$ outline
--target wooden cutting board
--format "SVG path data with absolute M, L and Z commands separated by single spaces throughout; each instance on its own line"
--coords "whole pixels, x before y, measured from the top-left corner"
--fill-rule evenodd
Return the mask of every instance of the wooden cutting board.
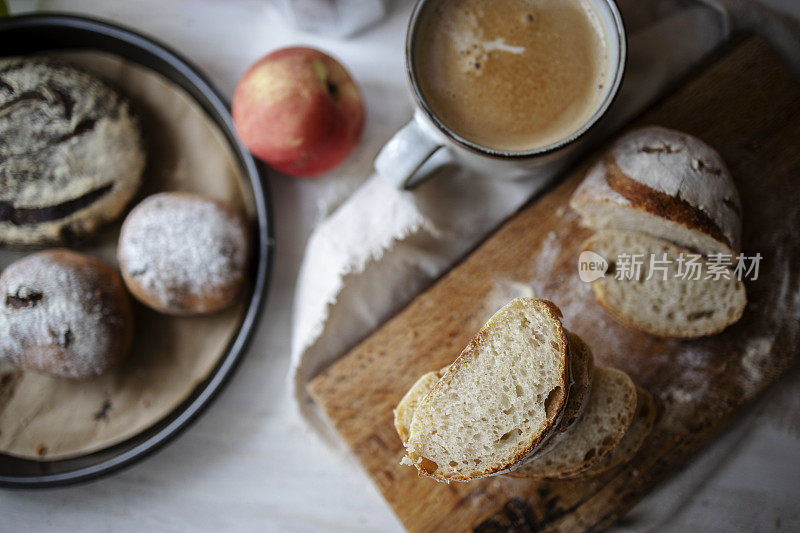
M 309 385 L 310 393 L 345 440 L 405 526 L 412 531 L 508 531 L 604 529 L 614 522 L 666 476 L 677 469 L 699 448 L 791 366 L 797 355 L 800 315 L 800 86 L 761 38 L 752 37 L 731 47 L 722 58 L 636 121 L 634 125 L 657 124 L 694 134 L 717 148 L 729 166 L 742 195 L 744 227 L 743 252 L 762 255 L 758 280 L 746 283 L 749 302 L 741 321 L 716 336 L 687 341 L 659 339 L 627 328 L 603 311 L 593 298 L 591 286 L 578 280 L 577 258 L 582 241 L 590 235 L 567 205 L 571 193 L 583 177 L 585 166 L 519 212 L 465 260 Z M 404 451 L 393 427 L 393 408 L 419 375 L 450 363 L 489 316 L 512 297 L 531 293 L 556 302 L 564 312 L 565 324 L 588 341 L 599 364 L 619 367 L 654 394 L 660 407 L 660 419 L 643 449 L 628 465 L 594 479 L 553 482 L 498 477 L 449 485 L 418 477 L 414 469 L 398 465 Z

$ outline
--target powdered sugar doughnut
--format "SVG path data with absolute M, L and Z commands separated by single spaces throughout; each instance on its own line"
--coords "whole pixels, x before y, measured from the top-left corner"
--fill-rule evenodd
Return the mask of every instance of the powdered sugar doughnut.
M 130 304 L 121 279 L 111 267 L 99 259 L 65 249 L 56 249 L 30 255 L 8 266 L 0 276 L 0 357 L 24 369 L 70 378 L 85 379 L 102 375 L 119 363 L 129 351 L 133 332 Z
M 214 312 L 232 304 L 242 289 L 249 252 L 247 227 L 241 214 L 229 204 L 188 193 L 170 192 L 152 195 L 135 207 L 125 220 L 121 231 L 118 248 L 118 257 L 124 281 L 133 295 L 144 304 L 165 314 L 184 315 Z

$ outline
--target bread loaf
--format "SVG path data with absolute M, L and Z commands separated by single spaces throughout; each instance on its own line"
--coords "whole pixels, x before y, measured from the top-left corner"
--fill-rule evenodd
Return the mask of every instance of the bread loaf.
M 741 206 L 737 189 L 722 159 L 715 150 L 698 139 L 687 134 L 657 126 L 651 126 L 632 131 L 615 142 L 610 150 L 589 170 L 585 179 L 572 196 L 570 204 L 581 216 L 585 225 L 594 229 L 609 229 L 642 232 L 703 253 L 734 253 L 739 251 L 741 235 Z
M 580 416 L 590 393 L 594 366 L 591 350 L 577 334 L 567 331 L 569 346 L 570 373 L 572 377 L 572 384 L 569 389 L 569 394 L 557 428 L 553 432 L 553 438 L 556 434 L 565 432 Z M 444 374 L 448 367 L 444 367 L 440 370 L 427 373 L 420 377 L 408 391 L 398 404 L 394 411 L 395 427 L 404 446 L 408 438 L 408 432 L 414 412 L 423 399 Z M 541 449 L 548 447 L 546 442 Z M 551 437 L 548 442 L 555 440 Z
M 117 253 L 123 278 L 133 296 L 146 305 L 160 312 L 173 315 L 191 315 L 215 312 L 231 305 L 241 293 L 246 281 L 248 259 L 250 255 L 248 229 L 245 219 L 233 205 L 191 193 L 181 192 L 165 192 L 152 195 L 141 202 L 130 212 L 121 229 Z
M 528 298 L 517 298 L 502 308 L 482 328 L 420 403 L 412 417 L 403 464 L 415 466 L 420 473 L 444 481 L 461 481 L 501 473 L 533 454 L 557 426 L 568 394 L 569 380 L 568 341 L 560 319 L 560 310 L 550 302 Z
M 594 368 L 591 350 L 578 335 L 565 330 L 568 341 L 567 360 L 571 375 L 567 398 L 561 414 L 540 445 L 511 464 L 494 472 L 507 474 L 513 477 L 531 477 L 559 479 L 597 474 L 611 469 L 629 460 L 638 450 L 651 431 L 656 418 L 656 407 L 651 395 L 635 385 L 626 373 L 610 368 Z M 470 395 L 470 389 L 463 389 L 466 379 L 453 379 L 446 368 L 421 375 L 394 409 L 395 429 L 409 453 L 402 463 L 415 465 L 423 474 L 435 476 L 439 469 L 428 456 L 419 456 L 418 462 L 413 462 L 408 441 L 413 431 L 425 431 L 430 435 L 446 434 L 447 439 L 440 447 L 447 456 L 429 455 L 455 468 L 460 465 L 458 459 L 465 455 L 470 459 L 475 456 L 470 450 L 481 445 L 482 456 L 495 463 L 503 452 L 503 442 L 509 439 L 505 434 L 489 442 L 470 419 L 476 417 L 464 413 L 463 406 L 468 405 L 481 421 L 494 426 L 499 425 L 498 408 L 503 408 L 503 415 L 516 407 L 506 396 L 485 394 L 484 384 L 477 388 L 477 394 Z M 490 327 L 496 334 L 499 328 L 508 328 L 511 303 L 495 315 L 484 328 Z M 426 427 L 420 428 L 420 421 L 427 415 L 418 413 L 418 408 L 432 409 L 429 403 L 434 395 L 441 397 L 441 405 L 435 405 L 434 420 L 426 423 Z M 483 366 L 483 374 L 496 379 L 497 369 Z M 485 404 L 475 405 L 469 400 L 479 396 Z M 537 381 L 535 374 L 524 376 L 530 381 Z M 454 378 L 465 377 L 463 369 Z M 500 377 L 499 390 L 503 391 L 503 381 Z M 509 343 L 504 349 L 512 349 L 513 343 Z M 500 370 L 509 370 L 509 366 L 500 366 Z M 470 364 L 481 369 L 474 360 Z M 454 440 L 457 445 L 446 448 Z M 511 370 L 507 375 L 516 378 Z M 515 380 L 515 388 L 521 384 Z
M 41 245 L 87 234 L 119 215 L 138 189 L 145 164 L 145 155 L 140 124 L 128 100 L 101 80 L 82 70 L 54 60 L 39 58 L 16 57 L 0 59 L 0 216 L 0 244 L 17 245 Z

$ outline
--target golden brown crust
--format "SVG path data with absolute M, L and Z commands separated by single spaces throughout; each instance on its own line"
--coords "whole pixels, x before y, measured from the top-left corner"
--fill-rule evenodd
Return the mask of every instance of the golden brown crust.
M 621 170 L 612 157 L 608 156 L 603 161 L 605 168 L 605 180 L 610 189 L 622 196 L 629 202 L 631 207 L 671 221 L 690 229 L 699 231 L 708 235 L 715 240 L 725 244 L 728 248 L 733 249 L 732 243 L 725 237 L 717 224 L 705 213 L 678 196 L 673 196 L 645 185 L 628 176 Z
M 560 309 L 556 304 L 551 301 L 544 299 L 538 299 L 538 301 L 547 306 L 551 311 L 559 320 L 563 319 L 563 315 Z

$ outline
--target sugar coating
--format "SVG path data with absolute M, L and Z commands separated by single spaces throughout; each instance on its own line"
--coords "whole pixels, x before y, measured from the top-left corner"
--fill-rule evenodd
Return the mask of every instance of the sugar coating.
M 59 251 L 48 251 L 25 257 L 6 268 L 0 278 L 0 357 L 14 364 L 36 369 L 49 368 L 56 374 L 66 377 L 79 378 L 101 375 L 119 358 L 119 337 L 126 329 L 125 319 L 128 310 L 120 308 L 120 294 L 124 295 L 121 281 L 115 283 L 111 269 L 94 268 L 96 264 L 79 262 L 85 257 L 73 252 Z M 68 261 L 60 260 L 65 253 L 68 257 Z
M 225 293 L 242 281 L 247 257 L 247 238 L 245 225 L 238 213 L 220 202 L 185 193 L 160 193 L 147 198 L 134 209 L 126 220 L 120 238 L 118 253 L 121 266 L 126 276 L 134 280 L 164 308 L 180 307 L 186 299 L 200 299 Z

